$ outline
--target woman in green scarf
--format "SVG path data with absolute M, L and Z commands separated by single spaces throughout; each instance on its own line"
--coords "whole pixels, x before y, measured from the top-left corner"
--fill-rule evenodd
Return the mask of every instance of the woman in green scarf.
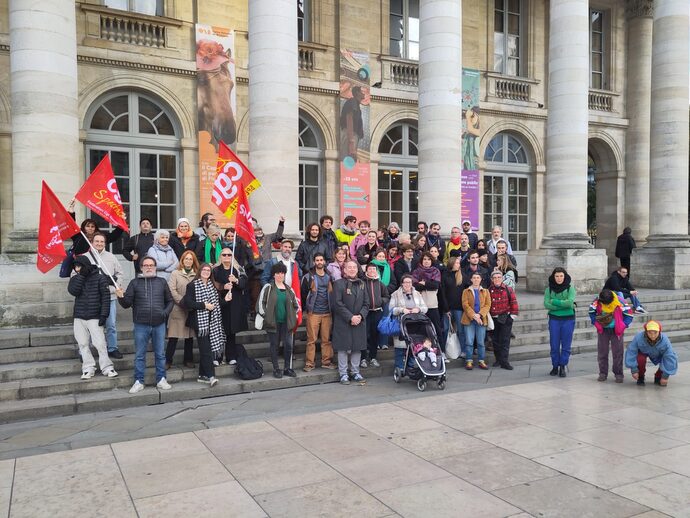
M 196 249 L 196 254 L 199 262 L 209 264 L 213 266 L 218 264 L 220 261 L 220 255 L 222 248 L 222 243 L 220 238 L 221 234 L 221 230 L 219 226 L 215 225 L 210 225 L 207 231 L 207 237 L 200 242 Z

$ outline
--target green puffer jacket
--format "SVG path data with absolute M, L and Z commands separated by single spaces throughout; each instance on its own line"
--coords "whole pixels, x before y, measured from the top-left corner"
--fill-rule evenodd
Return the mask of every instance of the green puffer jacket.
M 561 319 L 567 319 L 574 318 L 575 314 L 575 308 L 574 304 L 576 295 L 575 287 L 571 285 L 568 289 L 558 293 L 554 292 L 548 286 L 545 290 L 544 297 L 544 306 L 547 310 L 549 316 Z

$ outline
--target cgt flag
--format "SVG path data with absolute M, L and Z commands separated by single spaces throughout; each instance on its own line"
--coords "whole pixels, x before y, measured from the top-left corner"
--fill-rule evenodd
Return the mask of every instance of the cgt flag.
M 126 217 L 123 208 L 119 191 L 110 162 L 109 155 L 106 154 L 87 179 L 75 196 L 75 198 L 84 204 L 88 208 L 102 217 L 113 225 L 122 228 L 125 232 L 129 232 L 129 228 L 126 222 Z
M 238 193 L 242 187 L 247 197 L 261 185 L 260 183 L 243 163 L 227 145 L 223 141 L 219 141 L 219 146 L 218 159 L 216 169 L 216 178 L 214 182 L 212 197 L 213 202 L 227 218 L 231 218 L 235 214 L 238 204 Z
M 47 184 L 43 180 L 40 210 L 40 217 L 38 229 L 37 267 L 40 272 L 46 273 L 65 259 L 67 255 L 63 245 L 63 240 L 68 239 L 81 231 L 79 227 Z
M 244 189 L 241 189 L 238 194 L 235 228 L 236 235 L 244 240 L 251 245 L 255 260 L 260 255 L 253 227 L 250 206 Z
M 293 261 L 292 266 L 291 287 L 295 295 L 298 306 L 297 317 L 297 325 L 293 331 L 296 331 L 297 327 L 302 324 L 303 316 L 302 301 L 301 292 L 301 288 L 299 275 L 299 271 L 297 263 Z

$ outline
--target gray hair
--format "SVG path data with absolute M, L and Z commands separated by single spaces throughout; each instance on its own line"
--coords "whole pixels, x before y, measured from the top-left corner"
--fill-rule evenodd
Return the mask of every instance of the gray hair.
M 160 229 L 155 232 L 154 237 L 155 242 L 159 242 L 160 237 L 170 237 L 170 234 L 168 230 L 162 229 Z

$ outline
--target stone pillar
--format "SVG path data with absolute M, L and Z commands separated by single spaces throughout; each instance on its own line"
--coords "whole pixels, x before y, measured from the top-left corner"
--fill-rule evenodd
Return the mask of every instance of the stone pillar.
M 4 252 L 35 252 L 40 201 L 41 181 L 46 180 L 57 195 L 66 204 L 78 190 L 81 177 L 79 158 L 82 152 L 79 142 L 78 95 L 75 5 L 73 0 L 9 0 L 10 53 L 10 85 L 11 101 L 13 230 Z
M 634 271 L 644 271 L 644 275 L 635 276 L 635 283 L 641 286 L 671 289 L 690 288 L 690 238 L 688 234 L 688 191 L 689 115 L 688 111 L 690 56 L 690 5 L 687 0 L 656 0 L 654 8 L 652 49 L 651 92 L 650 185 L 650 232 L 645 246 L 634 252 L 630 267 Z
M 626 6 L 627 22 L 627 80 L 626 103 L 629 122 L 626 138 L 625 166 L 626 170 L 625 191 L 625 209 L 623 226 L 631 227 L 639 246 L 649 233 L 650 129 L 651 93 L 650 95 L 652 55 L 653 0 L 630 0 Z
M 461 36 L 462 18 L 462 0 L 420 0 L 420 36 L 418 106 L 419 114 L 419 138 L 418 142 L 419 160 L 419 213 L 423 215 L 427 222 L 439 222 L 444 232 L 449 233 L 452 226 L 458 225 L 460 220 L 461 192 L 460 178 L 461 170 L 461 151 L 462 115 L 461 102 L 462 40 Z
M 587 216 L 587 190 L 589 51 L 589 0 L 550 0 L 548 83 L 548 109 L 546 151 L 546 197 L 545 232 L 540 249 L 529 251 L 527 265 L 527 283 L 530 290 L 543 290 L 553 267 L 560 266 L 566 267 L 578 291 L 597 292 L 606 278 L 606 251 L 593 249 L 586 234 Z
M 268 194 L 277 202 L 281 212 L 286 218 L 286 234 L 295 235 L 298 231 L 299 221 L 298 164 L 298 121 L 299 113 L 298 90 L 298 62 L 297 11 L 293 0 L 249 0 L 249 167 L 264 186 L 251 197 L 252 213 L 263 225 L 277 221 L 278 211 L 270 200 Z

